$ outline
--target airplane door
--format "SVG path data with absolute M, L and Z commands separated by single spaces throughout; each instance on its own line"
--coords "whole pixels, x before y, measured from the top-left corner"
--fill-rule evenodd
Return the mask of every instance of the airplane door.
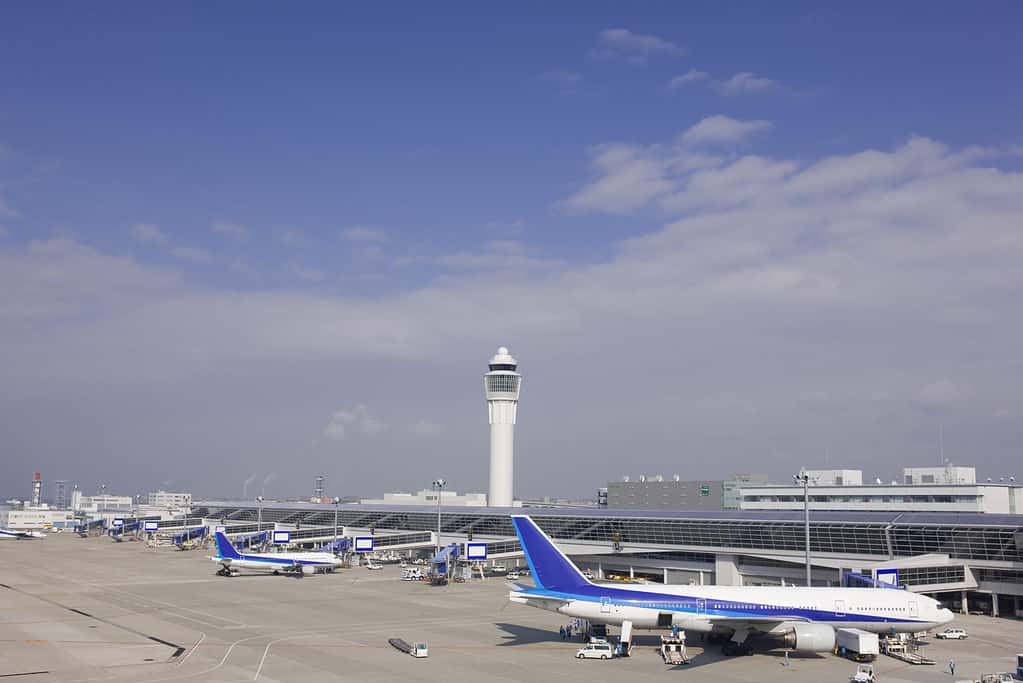
M 601 613 L 610 613 L 611 609 L 610 608 L 610 598 L 604 595 L 601 599 L 601 607 L 600 609 Z
M 845 604 L 844 600 L 835 600 L 835 612 L 836 616 L 845 616 Z
M 918 603 L 915 601 L 908 601 L 908 617 L 918 617 Z
M 697 613 L 702 614 L 706 612 L 706 601 L 703 599 L 696 599 L 696 608 Z

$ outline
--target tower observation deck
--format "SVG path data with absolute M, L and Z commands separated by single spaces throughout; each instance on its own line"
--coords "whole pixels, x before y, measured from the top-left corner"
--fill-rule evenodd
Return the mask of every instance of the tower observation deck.
M 510 355 L 507 347 L 500 347 L 489 363 L 489 369 L 484 378 L 484 387 L 489 410 L 490 434 L 490 482 L 488 504 L 493 507 L 510 507 L 513 502 L 513 465 L 514 431 L 521 380 L 516 359 Z

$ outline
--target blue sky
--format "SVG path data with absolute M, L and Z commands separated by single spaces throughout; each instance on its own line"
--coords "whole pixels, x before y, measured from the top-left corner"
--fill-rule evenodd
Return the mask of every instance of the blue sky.
M 334 457 L 320 423 L 344 413 L 367 450 L 401 460 L 426 436 L 467 460 L 485 451 L 485 435 L 461 409 L 478 404 L 476 370 L 499 343 L 547 357 L 552 384 L 596 381 L 555 372 L 580 354 L 650 379 L 649 386 L 609 377 L 663 407 L 665 400 L 702 403 L 717 379 L 736 395 L 769 395 L 795 373 L 798 396 L 850 393 L 828 418 L 835 440 L 877 429 L 859 410 L 882 393 L 905 405 L 891 410 L 886 452 L 910 448 L 939 421 L 928 398 L 959 407 L 939 419 L 962 422 L 971 457 L 1006 458 L 1019 429 L 1016 396 L 987 382 L 1019 361 L 1011 352 L 979 352 L 939 322 L 910 331 L 904 312 L 869 310 L 849 283 L 881 282 L 918 266 L 954 282 L 959 268 L 1004 272 L 964 249 L 948 254 L 957 229 L 977 236 L 977 224 L 917 235 L 927 261 L 884 262 L 900 227 L 929 216 L 928 200 L 950 186 L 1003 213 L 991 216 L 990 249 L 1011 255 L 1012 184 L 1019 166 L 1021 105 L 1018 3 L 879 3 L 826 7 L 816 3 L 677 3 L 481 6 L 477 3 L 373 6 L 224 2 L 142 7 L 133 3 L 21 5 L 6 8 L 0 28 L 0 239 L 13 295 L 3 340 L 11 361 L 3 376 L 31 393 L 8 424 L 20 454 L 2 470 L 31 471 L 39 461 L 70 472 L 69 444 L 82 443 L 102 463 L 139 448 L 168 406 L 141 407 L 137 398 L 158 385 L 218 394 L 231 411 L 181 417 L 202 427 L 163 454 L 252 447 L 255 471 L 271 472 L 276 454 L 303 445 L 312 464 L 287 484 L 298 490 Z M 562 472 L 566 492 L 583 492 L 620 473 L 610 441 L 640 439 L 650 454 L 635 465 L 653 470 L 677 467 L 677 451 L 719 451 L 745 466 L 758 429 L 774 433 L 780 473 L 822 449 L 799 440 L 801 412 L 763 417 L 740 438 L 729 398 L 722 401 L 719 429 L 696 435 L 646 424 L 661 410 L 637 405 L 621 435 L 603 435 L 588 447 L 609 465 L 585 483 L 571 481 L 571 458 Z M 843 300 L 828 308 L 779 309 L 752 330 L 743 316 L 715 322 L 698 314 L 700 283 L 732 289 L 751 263 L 700 275 L 722 252 L 757 260 L 753 288 L 807 284 Z M 923 188 L 918 211 L 864 217 L 874 230 L 869 250 L 859 223 L 789 234 L 783 227 L 797 209 L 808 227 L 864 188 Z M 432 349 L 429 377 L 449 390 L 450 410 L 437 416 L 380 387 L 389 371 L 400 377 L 419 343 Z M 736 337 L 761 336 L 765 347 L 827 320 L 833 358 L 812 369 L 795 367 L 782 344 L 767 368 L 752 362 L 762 351 L 729 347 Z M 694 345 L 678 355 L 718 371 L 683 397 L 665 377 L 693 371 L 688 365 L 634 368 L 632 358 L 666 354 L 665 317 Z M 65 438 L 45 433 L 46 415 L 82 415 L 69 395 L 97 380 L 120 387 L 105 411 Z M 1016 281 L 970 282 L 943 303 L 982 307 L 1005 338 L 1015 338 L 1001 307 L 1018 292 Z M 182 365 L 150 376 L 133 370 L 113 381 L 105 364 L 132 352 L 158 354 L 169 330 L 197 326 L 173 349 Z M 241 407 L 260 383 L 281 398 L 258 409 L 279 414 L 277 450 L 258 451 L 259 437 L 237 431 L 256 407 Z M 287 340 L 213 331 L 222 302 L 243 319 L 293 330 Z M 913 288 L 918 277 L 871 296 L 916 311 L 938 301 Z M 538 462 L 564 448 L 565 429 L 553 420 L 527 439 Z M 363 346 L 312 347 L 301 339 L 333 335 L 333 325 L 369 331 Z M 676 317 L 637 304 L 688 290 L 697 307 Z M 133 422 L 151 425 L 112 445 L 110 419 L 127 405 L 139 411 Z M 401 480 L 370 472 L 352 484 L 367 493 L 416 485 L 420 474 Z M 868 368 L 905 376 L 899 388 L 852 388 Z M 505 295 L 517 302 L 463 334 L 458 327 L 487 300 L 493 312 Z M 924 330 L 945 341 L 926 368 L 911 350 Z M 880 327 L 907 356 L 879 354 L 864 341 Z M 768 228 L 753 236 L 733 222 L 740 203 Z M 521 475 L 524 493 L 553 494 L 536 468 Z M 102 348 L 39 346 L 37 340 L 79 336 Z M 597 311 L 586 308 L 624 289 L 635 301 Z M 568 423 L 621 410 L 604 405 L 578 408 Z M 70 357 L 104 371 L 96 376 L 52 361 Z M 479 490 L 486 476 L 477 466 L 459 487 Z M 882 468 L 887 458 L 862 455 L 865 444 L 847 455 Z M 331 376 L 357 378 L 331 396 Z M 320 380 L 328 386 L 313 400 L 303 389 Z M 842 267 L 869 262 L 877 272 L 845 272 Z M 731 300 L 713 308 L 716 316 L 742 307 Z M 397 424 L 432 424 L 401 436 Z

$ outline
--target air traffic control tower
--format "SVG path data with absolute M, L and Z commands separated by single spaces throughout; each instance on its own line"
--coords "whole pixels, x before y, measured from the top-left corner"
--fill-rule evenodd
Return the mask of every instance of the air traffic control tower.
M 521 380 L 521 376 L 517 371 L 517 361 L 509 353 L 507 347 L 500 347 L 495 355 L 489 360 L 489 370 L 483 379 L 489 411 L 490 433 L 490 481 L 488 505 L 492 507 L 510 507 L 513 503 L 513 457 L 514 431 Z

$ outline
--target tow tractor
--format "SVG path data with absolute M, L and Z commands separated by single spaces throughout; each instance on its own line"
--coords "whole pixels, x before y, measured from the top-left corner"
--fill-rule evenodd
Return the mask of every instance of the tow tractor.
M 391 638 L 388 642 L 395 648 L 404 653 L 416 658 L 423 658 L 428 657 L 428 648 L 426 643 L 419 642 L 411 644 L 400 638 Z
M 850 679 L 850 683 L 875 683 L 876 679 L 875 673 L 872 664 L 859 664 L 856 671 Z

